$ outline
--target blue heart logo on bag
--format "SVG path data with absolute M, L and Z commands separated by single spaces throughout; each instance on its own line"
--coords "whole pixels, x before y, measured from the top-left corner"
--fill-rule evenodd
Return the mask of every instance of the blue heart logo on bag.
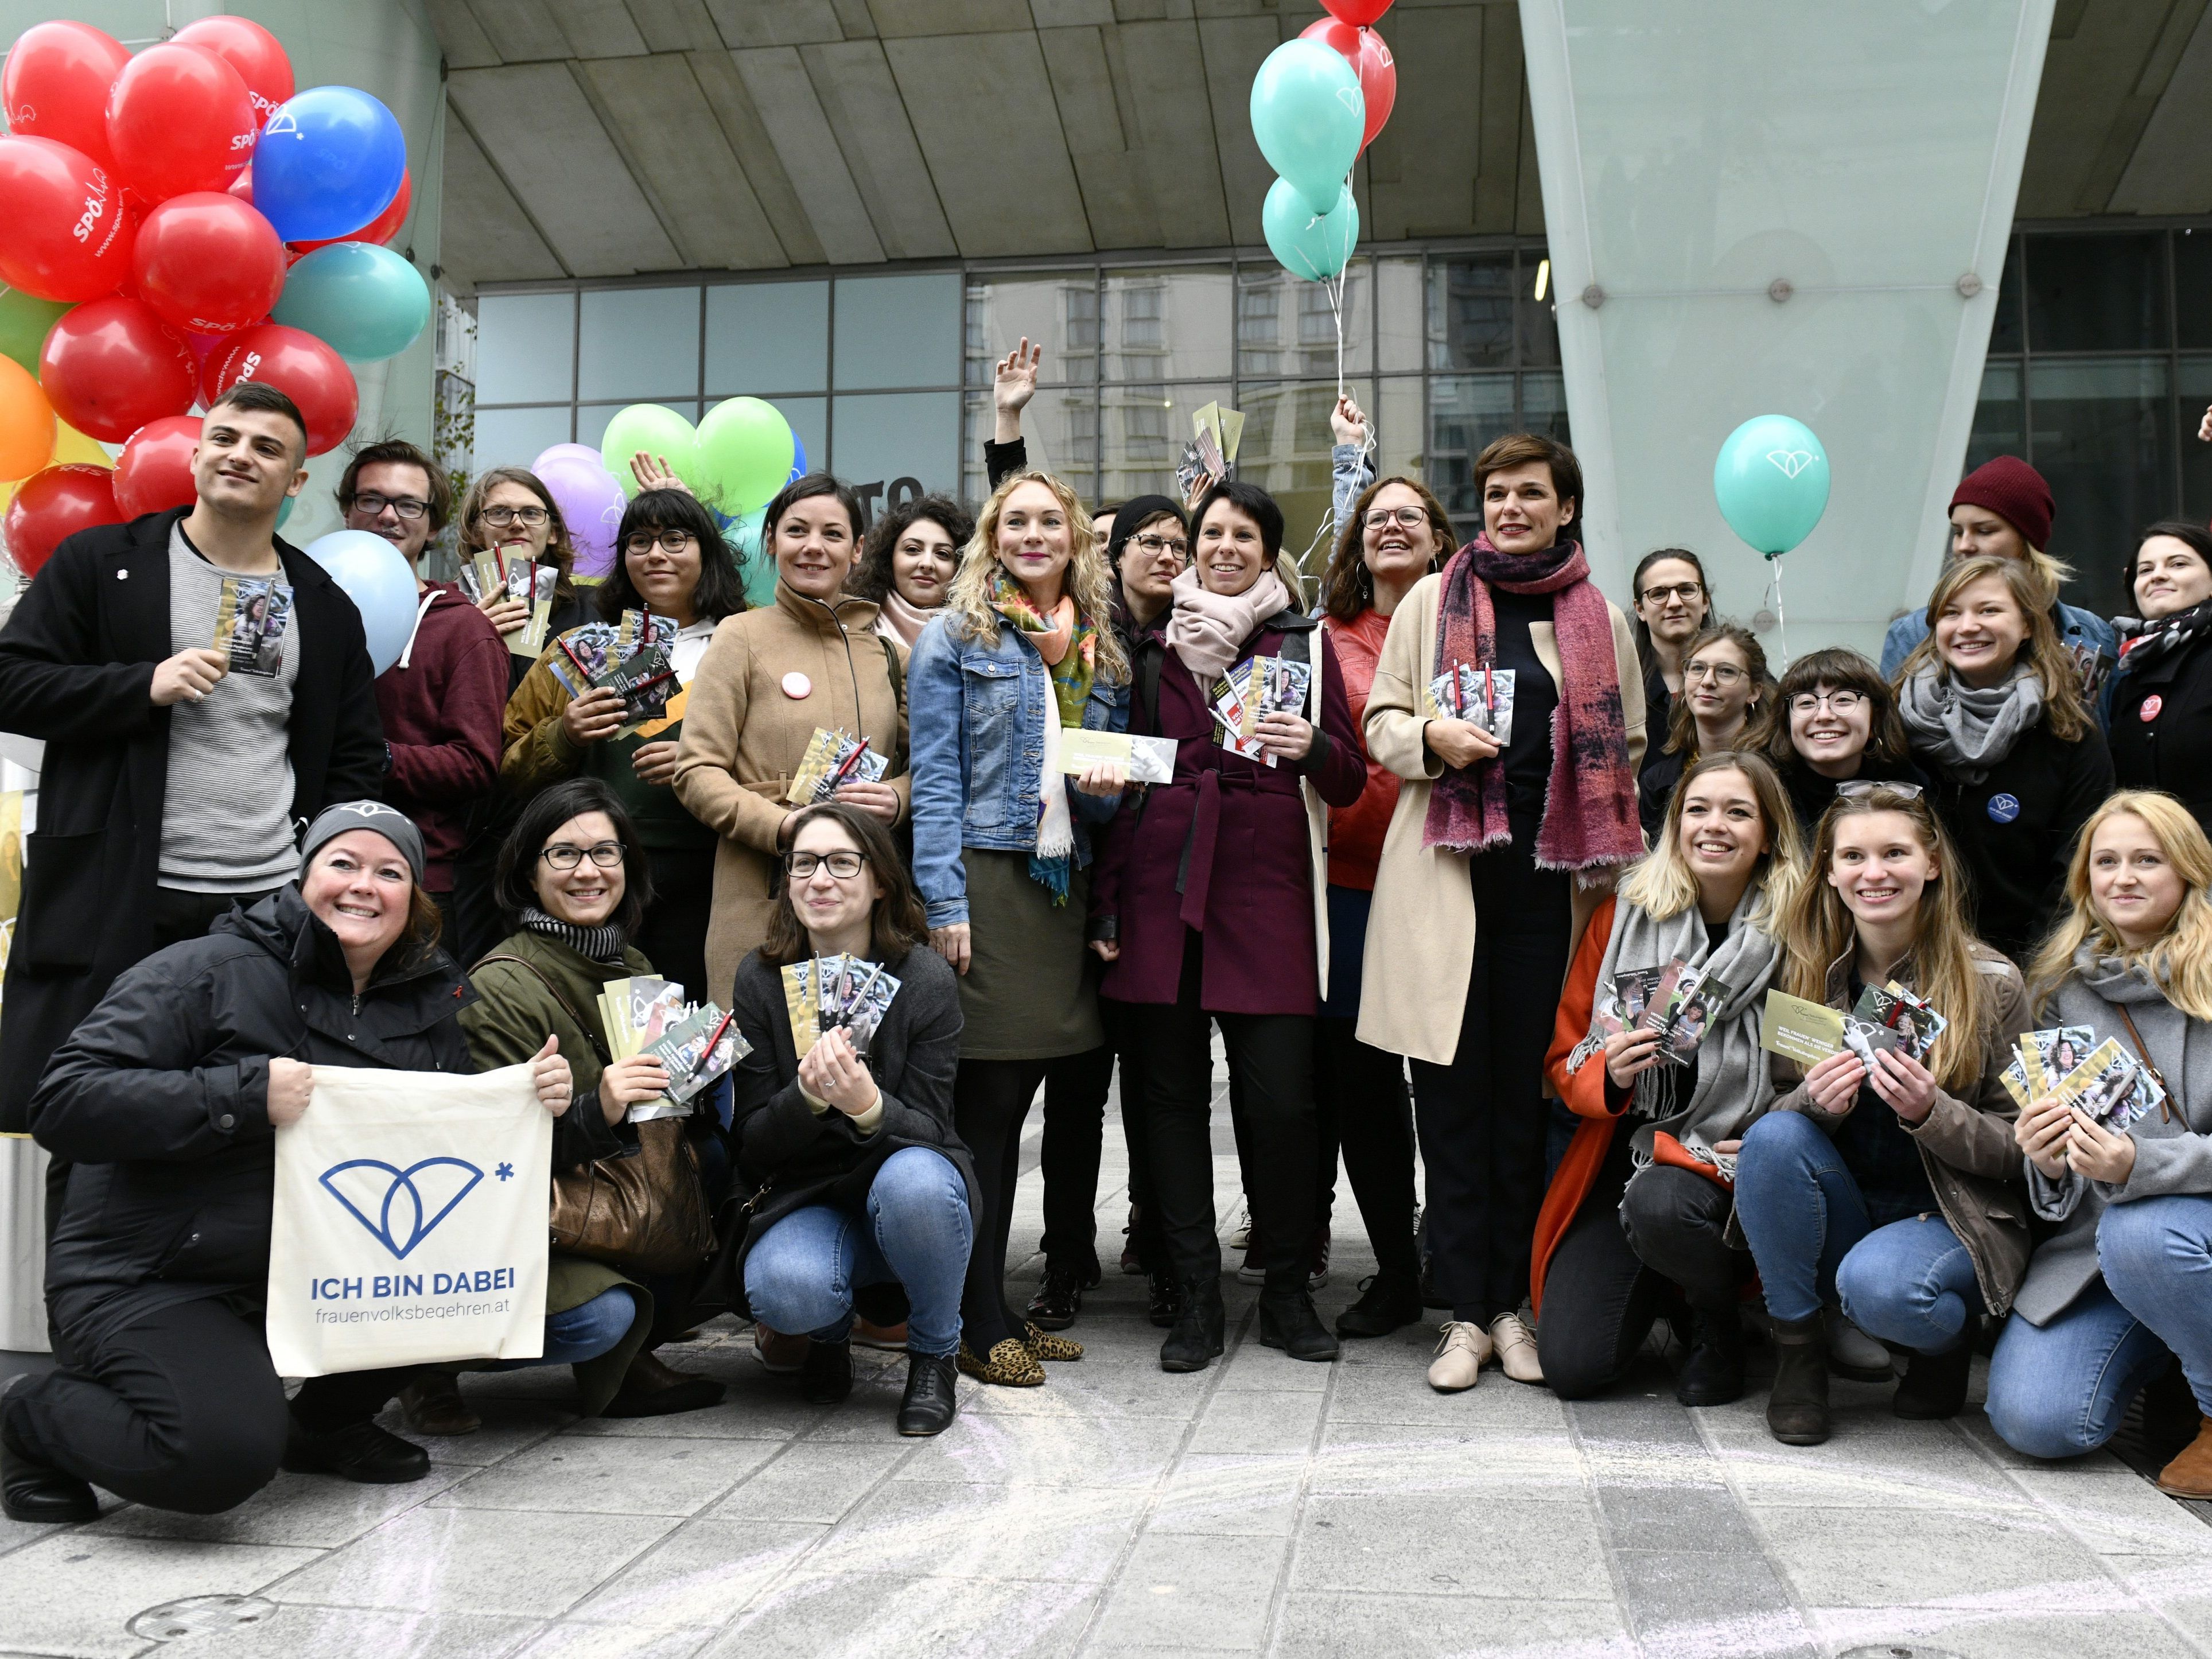
M 1986 805 L 1987 816 L 1993 821 L 2001 824 L 2009 823 L 2020 816 L 2021 809 L 2021 803 L 2015 796 L 2006 793 L 2001 793 L 1991 796 Z
M 483 1179 L 483 1170 L 462 1159 L 450 1156 L 427 1158 L 402 1170 L 378 1159 L 352 1159 L 331 1166 L 319 1177 L 320 1184 L 397 1259 L 403 1260 L 439 1225 Z

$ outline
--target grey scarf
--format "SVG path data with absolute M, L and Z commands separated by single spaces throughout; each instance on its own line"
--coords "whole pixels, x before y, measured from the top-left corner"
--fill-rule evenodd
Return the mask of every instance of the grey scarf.
M 1695 1084 L 1686 1102 L 1678 1098 L 1681 1068 L 1662 1063 L 1638 1076 L 1630 1113 L 1639 1121 L 1631 1140 L 1638 1165 L 1650 1162 L 1654 1136 L 1663 1130 L 1702 1158 L 1719 1141 L 1737 1138 L 1766 1108 L 1773 1093 L 1759 1041 L 1762 1000 L 1784 955 L 1779 942 L 1748 916 L 1762 898 L 1757 886 L 1747 889 L 1729 921 L 1729 932 L 1717 950 L 1711 946 L 1698 908 L 1693 904 L 1676 916 L 1661 920 L 1625 900 L 1616 905 L 1613 931 L 1598 974 L 1601 988 L 1621 970 L 1665 965 L 1676 957 L 1715 975 L 1730 988 L 1729 1000 L 1714 1011 L 1699 1048 Z M 1594 1011 L 1590 1032 L 1569 1059 L 1571 1072 L 1587 1063 L 1602 1064 L 1603 1036 Z
M 1999 686 L 1980 690 L 1963 685 L 1929 662 L 1905 678 L 1899 689 L 1899 708 L 1915 759 L 1935 762 L 1963 783 L 1978 785 L 2008 754 L 2020 738 L 2039 721 L 2043 709 L 2043 685 L 2026 663 L 2016 664 L 2012 677 Z

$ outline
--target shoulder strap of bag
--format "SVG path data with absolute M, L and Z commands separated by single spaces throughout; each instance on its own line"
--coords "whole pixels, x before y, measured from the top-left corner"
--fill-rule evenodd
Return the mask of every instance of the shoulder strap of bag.
M 2171 1091 L 2159 1069 L 2152 1060 L 2125 1004 L 2111 1004 L 2120 1015 L 2144 1068 L 2161 1091 L 2160 1111 L 2162 1119 L 2171 1121 Z
M 511 954 L 497 954 L 480 959 L 478 967 L 492 963 L 507 963 L 520 966 L 537 978 L 582 1032 L 601 1062 L 603 1068 L 612 1064 L 611 1056 L 592 1026 L 579 1015 L 565 996 L 541 969 L 524 957 Z
M 905 676 L 896 649 L 888 635 L 878 635 L 885 657 L 889 678 L 895 696 L 895 708 L 902 711 L 905 708 Z

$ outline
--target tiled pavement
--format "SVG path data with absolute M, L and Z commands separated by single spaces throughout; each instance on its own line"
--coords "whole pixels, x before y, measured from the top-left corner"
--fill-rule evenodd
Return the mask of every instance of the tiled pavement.
M 769 1656 L 1214 1653 L 1659 1656 L 1944 1653 L 2008 1659 L 2212 1656 L 2212 1528 L 2109 1457 L 2039 1467 L 1998 1445 L 1977 1408 L 1952 1424 L 1905 1425 L 1888 1415 L 1885 1389 L 1839 1382 L 1838 1434 L 1822 1449 L 1784 1449 L 1765 1433 L 1761 1397 L 1698 1413 L 1677 1408 L 1656 1356 L 1616 1399 L 1571 1407 L 1491 1372 L 1472 1394 L 1438 1397 L 1422 1381 L 1432 1330 L 1352 1346 L 1336 1366 L 1302 1365 L 1258 1345 L 1249 1291 L 1232 1286 L 1231 1353 L 1197 1377 L 1160 1373 L 1138 1279 L 1109 1275 L 1076 1328 L 1090 1352 L 1036 1391 L 963 1389 L 961 1420 L 936 1441 L 900 1441 L 890 1427 L 903 1362 L 864 1354 L 860 1385 L 841 1409 L 811 1409 L 751 1360 L 748 1334 L 724 1322 L 670 1359 L 731 1384 L 722 1407 L 666 1419 L 580 1423 L 561 1373 L 471 1379 L 485 1430 L 434 1444 L 433 1478 L 407 1488 L 364 1488 L 289 1474 L 228 1516 L 189 1518 L 125 1506 L 79 1529 L 0 1526 L 0 1655 L 538 1659 L 769 1659 Z M 258 1624 L 157 1643 L 129 1632 L 135 1614 L 179 1597 L 251 1594 L 275 1605 Z M 1361 1266 L 1348 1191 L 1340 1197 L 1337 1274 L 1318 1298 L 1327 1316 L 1351 1298 Z M 1101 1247 L 1119 1242 L 1118 1136 L 1109 1127 Z M 1034 1243 L 1040 1219 L 1031 1175 L 1016 1240 Z

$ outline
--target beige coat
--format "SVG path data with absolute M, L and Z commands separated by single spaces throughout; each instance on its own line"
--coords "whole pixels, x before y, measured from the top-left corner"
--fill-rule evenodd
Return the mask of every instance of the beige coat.
M 1366 934 L 1358 1037 L 1373 1047 L 1437 1064 L 1449 1065 L 1455 1055 L 1473 963 L 1477 917 L 1467 856 L 1422 845 L 1433 780 L 1443 773 L 1442 763 L 1424 744 L 1424 701 L 1434 658 L 1442 578 L 1433 574 L 1421 580 L 1395 611 L 1366 703 L 1364 734 L 1372 759 L 1405 780 L 1385 838 Z M 1644 681 L 1628 622 L 1608 600 L 1631 774 L 1640 763 L 1644 746 Z M 1575 884 L 1569 944 L 1578 938 L 1590 912 L 1613 885 L 1610 875 L 1593 884 Z M 1532 647 L 1556 681 L 1563 677 L 1553 626 L 1542 621 L 1531 625 Z
M 673 781 L 676 796 L 694 817 L 719 834 L 712 917 L 705 951 L 709 982 L 725 995 L 744 955 L 760 944 L 774 909 L 781 828 L 793 809 L 783 799 L 816 729 L 843 729 L 890 757 L 890 782 L 907 811 L 909 787 L 902 645 L 876 634 L 877 605 L 842 597 L 832 609 L 778 583 L 775 605 L 731 616 L 720 623 L 691 683 Z M 898 684 L 895 686 L 886 649 L 898 658 Z

